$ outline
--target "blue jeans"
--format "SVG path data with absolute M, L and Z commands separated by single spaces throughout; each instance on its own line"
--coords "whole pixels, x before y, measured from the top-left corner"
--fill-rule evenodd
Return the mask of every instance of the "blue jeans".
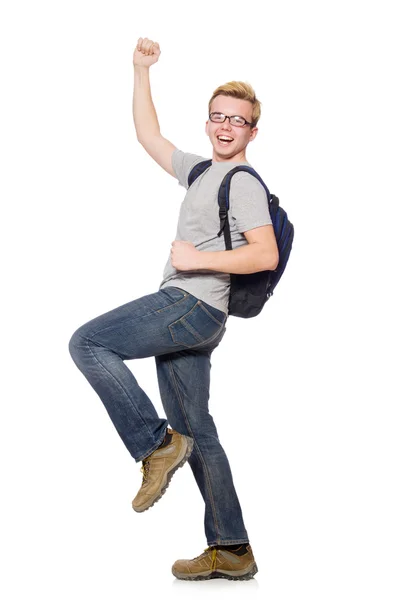
M 179 433 L 193 437 L 194 449 L 188 461 L 205 503 L 204 525 L 208 546 L 249 542 L 228 460 L 218 438 L 216 427 L 208 409 L 212 351 L 218 346 L 226 330 L 227 315 L 221 311 L 177 287 L 165 287 L 157 292 L 139 298 L 95 318 L 76 330 L 69 342 L 69 349 L 74 362 L 100 397 L 118 433 L 133 458 L 138 462 L 147 457 L 162 443 L 168 424 Z M 150 400 L 123 361 L 155 356 L 160 396 L 167 419 L 160 418 Z

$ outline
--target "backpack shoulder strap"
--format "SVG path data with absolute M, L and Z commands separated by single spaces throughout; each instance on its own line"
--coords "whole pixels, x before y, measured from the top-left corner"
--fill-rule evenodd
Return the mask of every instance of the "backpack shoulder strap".
M 190 187 L 197 177 L 199 177 L 207 168 L 211 166 L 213 160 L 209 159 L 201 162 L 195 165 L 191 170 L 188 177 L 188 187 Z
M 291 250 L 294 237 L 294 229 L 293 225 L 289 220 L 286 211 L 280 206 L 278 197 L 270 193 L 267 187 L 256 171 L 250 167 L 242 165 L 236 167 L 227 173 L 222 182 L 218 195 L 219 213 L 221 224 L 221 229 L 218 236 L 224 231 L 226 250 L 232 249 L 230 231 L 228 218 L 230 185 L 231 178 L 237 171 L 247 171 L 258 179 L 266 190 L 270 214 L 272 221 L 279 251 L 279 263 L 276 269 L 269 271 L 269 276 L 267 286 L 267 297 L 271 296 L 275 287 L 280 279 L 285 269 Z
M 229 201 L 230 195 L 230 191 L 231 179 L 237 172 L 244 171 L 249 173 L 259 180 L 263 187 L 265 188 L 269 204 L 275 197 L 271 195 L 266 185 L 256 171 L 251 167 L 244 165 L 238 165 L 227 173 L 222 181 L 218 194 L 219 213 L 220 221 L 220 230 L 217 235 L 220 236 L 224 231 L 226 249 L 232 249 L 229 223 L 228 218 L 228 212 L 230 205 Z
M 218 202 L 221 207 L 221 201 L 225 200 L 226 209 L 229 210 L 229 203 L 230 187 L 231 179 L 235 173 L 239 172 L 244 171 L 249 173 L 259 180 L 262 185 L 265 189 L 267 194 L 268 201 L 270 201 L 271 197 L 269 190 L 264 182 L 256 171 L 251 167 L 243 165 L 238 165 L 227 173 L 223 180 L 219 191 Z

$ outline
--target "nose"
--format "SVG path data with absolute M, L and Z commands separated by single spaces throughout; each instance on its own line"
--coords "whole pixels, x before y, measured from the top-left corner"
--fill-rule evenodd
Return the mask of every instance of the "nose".
M 222 124 L 222 128 L 226 128 L 230 130 L 231 129 L 230 118 L 228 115 L 225 120 Z

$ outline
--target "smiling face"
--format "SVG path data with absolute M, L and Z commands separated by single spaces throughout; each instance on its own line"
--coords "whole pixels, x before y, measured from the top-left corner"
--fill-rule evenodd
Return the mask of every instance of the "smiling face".
M 230 123 L 228 118 L 222 123 L 215 123 L 208 119 L 206 122 L 205 130 L 210 139 L 213 149 L 213 162 L 219 162 L 224 161 L 237 162 L 246 161 L 245 150 L 249 142 L 256 138 L 258 127 L 251 128 L 248 124 L 241 128 Z M 247 122 L 252 122 L 252 103 L 248 101 L 222 95 L 215 97 L 211 105 L 211 112 L 219 112 L 231 116 L 237 115 L 245 118 Z M 218 137 L 225 137 L 233 139 L 229 142 L 221 142 Z

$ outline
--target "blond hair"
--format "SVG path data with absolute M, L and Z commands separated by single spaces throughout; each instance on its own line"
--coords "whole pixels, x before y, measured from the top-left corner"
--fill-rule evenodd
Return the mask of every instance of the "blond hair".
M 261 115 L 261 102 L 257 99 L 253 88 L 249 83 L 240 81 L 231 81 L 224 84 L 215 89 L 208 105 L 209 113 L 211 110 L 211 105 L 214 99 L 219 95 L 223 95 L 249 101 L 252 105 L 252 117 L 251 121 L 252 123 L 251 128 L 255 127 Z

